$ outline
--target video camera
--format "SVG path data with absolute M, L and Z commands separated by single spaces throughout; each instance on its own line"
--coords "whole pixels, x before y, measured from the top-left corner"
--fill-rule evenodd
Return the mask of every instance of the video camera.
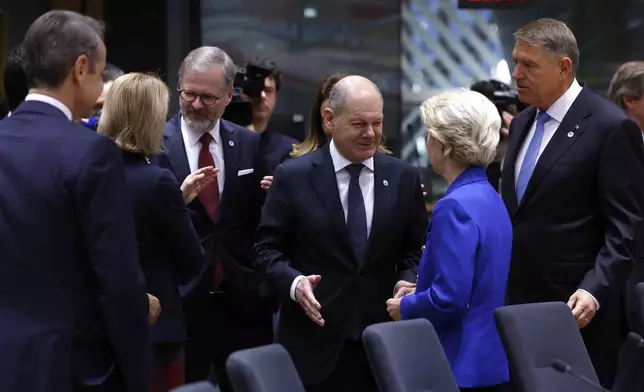
M 499 81 L 491 79 L 493 80 L 480 81 L 473 84 L 470 88 L 472 90 L 480 93 L 488 98 L 497 108 L 501 116 L 503 111 L 509 112 L 514 115 L 516 110 L 518 112 L 522 110 L 527 106 L 519 100 L 518 92 L 515 89 L 508 85 Z
M 244 127 L 252 124 L 252 103 L 244 98 L 242 94 L 252 98 L 259 98 L 265 86 L 265 79 L 273 74 L 273 68 L 265 65 L 253 62 L 248 62 L 235 76 L 233 87 L 233 98 L 223 113 L 222 118 Z

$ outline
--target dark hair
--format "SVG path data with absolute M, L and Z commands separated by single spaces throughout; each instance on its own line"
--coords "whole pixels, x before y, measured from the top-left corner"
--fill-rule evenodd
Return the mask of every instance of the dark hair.
M 25 73 L 23 66 L 22 50 L 22 46 L 16 46 L 11 52 L 6 62 L 3 73 L 4 91 L 6 102 L 9 110 L 13 113 L 27 95 L 29 90 Z
M 62 85 L 79 56 L 86 55 L 89 59 L 90 72 L 94 72 L 94 67 L 99 55 L 100 42 L 103 38 L 104 25 L 92 18 L 70 11 L 63 11 L 58 10 L 45 13 L 33 22 L 28 30 L 22 43 L 24 66 L 29 86 L 34 88 L 55 89 Z
M 104 83 L 105 83 L 116 80 L 120 76 L 124 75 L 124 71 L 120 68 L 110 63 L 107 63 L 104 71 L 102 75 L 102 79 Z

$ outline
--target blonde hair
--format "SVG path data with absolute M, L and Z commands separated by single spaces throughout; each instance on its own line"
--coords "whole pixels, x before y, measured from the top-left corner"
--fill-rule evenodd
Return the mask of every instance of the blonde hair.
M 501 119 L 498 111 L 493 103 L 480 93 L 469 90 L 456 90 L 442 93 L 432 97 L 423 102 L 420 107 L 421 119 L 430 135 L 442 146 L 445 155 L 464 165 L 473 166 L 487 166 L 494 161 L 500 137 Z
M 166 85 L 156 76 L 150 74 L 136 73 L 128 73 L 116 79 L 113 83 L 107 94 L 98 128 L 98 132 L 111 138 L 122 150 L 147 156 L 158 154 L 163 151 L 163 132 L 167 115 L 169 102 L 169 91 Z

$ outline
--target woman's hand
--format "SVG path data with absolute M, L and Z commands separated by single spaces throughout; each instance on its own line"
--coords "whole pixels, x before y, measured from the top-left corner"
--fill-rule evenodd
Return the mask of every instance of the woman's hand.
M 272 183 L 273 177 L 274 176 L 265 176 L 260 182 L 260 187 L 266 191 L 268 191 Z
M 400 306 L 402 298 L 402 297 L 398 298 L 392 298 L 386 301 L 387 311 L 392 319 L 395 321 L 400 321 L 401 317 L 400 310 Z
M 201 168 L 187 176 L 180 187 L 183 194 L 183 198 L 186 205 L 190 203 L 201 191 L 205 185 L 216 179 L 219 172 L 219 169 L 210 166 Z

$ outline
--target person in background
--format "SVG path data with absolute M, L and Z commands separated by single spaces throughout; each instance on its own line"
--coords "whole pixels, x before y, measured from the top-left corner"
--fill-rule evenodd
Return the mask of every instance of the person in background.
M 281 72 L 272 60 L 264 60 L 256 63 L 271 70 L 271 74 L 264 79 L 264 88 L 259 97 L 254 97 L 244 96 L 252 103 L 252 123 L 247 127 L 260 135 L 260 147 L 262 152 L 265 174 L 272 175 L 276 167 L 289 157 L 290 151 L 297 140 L 268 127 L 269 122 L 277 103 L 281 86 Z
M 9 111 L 7 115 L 10 116 L 24 100 L 27 95 L 29 90 L 23 64 L 23 53 L 22 46 L 18 44 L 11 52 L 6 62 L 3 73 L 3 78 L 5 97 L 5 102 Z
M 124 71 L 120 68 L 112 64 L 107 63 L 104 71 L 102 76 L 103 84 L 103 89 L 94 107 L 94 116 L 100 117 L 103 106 L 108 92 L 114 81 L 120 76 L 124 75 Z
M 25 99 L 10 117 L 0 122 L 0 265 L 0 391 L 95 392 L 141 392 L 147 390 L 150 380 L 148 298 L 139 262 L 135 226 L 126 183 L 123 159 L 117 146 L 109 138 L 87 130 L 73 121 L 89 115 L 102 89 L 101 75 L 105 66 L 106 50 L 103 40 L 103 26 L 92 18 L 68 11 L 50 11 L 37 18 L 28 29 L 22 44 L 24 68 L 30 90 Z
M 219 170 L 216 181 L 211 181 L 189 205 L 193 223 L 206 251 L 206 269 L 201 278 L 182 288 L 186 295 L 184 303 L 188 339 L 186 345 L 186 381 L 191 382 L 205 380 L 214 368 L 222 392 L 231 391 L 225 367 L 228 356 L 234 351 L 269 344 L 273 341 L 273 314 L 274 304 L 262 297 L 260 278 L 254 269 L 252 249 L 265 193 L 259 186 L 262 173 L 262 159 L 259 147 L 259 136 L 254 132 L 220 118 L 233 96 L 233 83 L 237 68 L 225 51 L 217 47 L 205 46 L 191 51 L 181 64 L 179 71 L 179 99 L 180 111 L 166 123 L 164 135 L 165 152 L 154 159 L 160 166 L 171 169 L 179 183 L 202 167 L 212 166 Z
M 487 180 L 485 169 L 495 158 L 500 137 L 501 118 L 494 104 L 477 91 L 446 92 L 426 100 L 420 107 L 421 117 L 427 131 L 427 150 L 433 170 L 445 179 L 449 186 L 443 198 L 435 205 L 426 238 L 425 250 L 421 259 L 416 289 L 408 288 L 387 302 L 388 311 L 394 320 L 421 318 L 427 319 L 434 325 L 461 391 L 493 392 L 506 390 L 509 375 L 507 359 L 494 322 L 494 309 L 503 306 L 512 248 L 512 225 L 502 199 Z
M 579 51 L 575 36 L 565 23 L 551 19 L 538 19 L 520 28 L 515 34 L 516 42 L 513 51 L 515 66 L 513 74 L 521 102 L 532 105 L 515 116 L 510 125 L 508 147 L 502 173 L 502 196 L 513 222 L 513 251 L 507 294 L 509 304 L 561 301 L 567 302 L 577 323 L 600 382 L 604 388 L 611 389 L 617 368 L 618 351 L 626 337 L 623 291 L 635 263 L 644 263 L 643 221 L 644 213 L 644 145 L 638 126 L 612 103 L 581 86 L 575 78 L 579 63 Z
M 427 221 L 418 172 L 406 163 L 378 151 L 382 132 L 383 100 L 379 90 L 370 80 L 360 76 L 347 76 L 336 84 L 330 94 L 328 106 L 324 111 L 324 121 L 332 136 L 331 141 L 315 151 L 282 164 L 276 170 L 275 179 L 262 210 L 262 218 L 256 234 L 255 255 L 257 268 L 281 300 L 276 340 L 288 350 L 308 391 L 362 392 L 378 390 L 361 342 L 361 334 L 366 326 L 389 319 L 383 302 L 402 287 L 412 287 L 416 279 L 417 266 Z
M 640 130 L 644 132 L 644 61 L 632 61 L 624 64 L 616 71 L 610 83 L 607 94 L 608 98 L 614 102 L 624 110 L 627 114 L 638 126 Z
M 210 181 L 216 180 L 217 170 L 212 167 L 205 167 L 189 175 L 180 187 L 171 171 L 149 164 L 149 158 L 162 150 L 163 133 L 168 107 L 169 93 L 166 85 L 155 76 L 132 72 L 116 79 L 106 97 L 98 132 L 111 138 L 121 148 L 125 164 L 128 191 L 134 209 L 140 262 L 146 281 L 147 291 L 160 299 L 163 307 L 162 313 L 151 328 L 150 336 L 153 347 L 153 363 L 151 385 L 151 392 L 165 392 L 184 384 L 184 369 L 183 354 L 186 335 L 182 303 L 178 286 L 186 284 L 200 273 L 204 265 L 204 254 L 186 207 Z

